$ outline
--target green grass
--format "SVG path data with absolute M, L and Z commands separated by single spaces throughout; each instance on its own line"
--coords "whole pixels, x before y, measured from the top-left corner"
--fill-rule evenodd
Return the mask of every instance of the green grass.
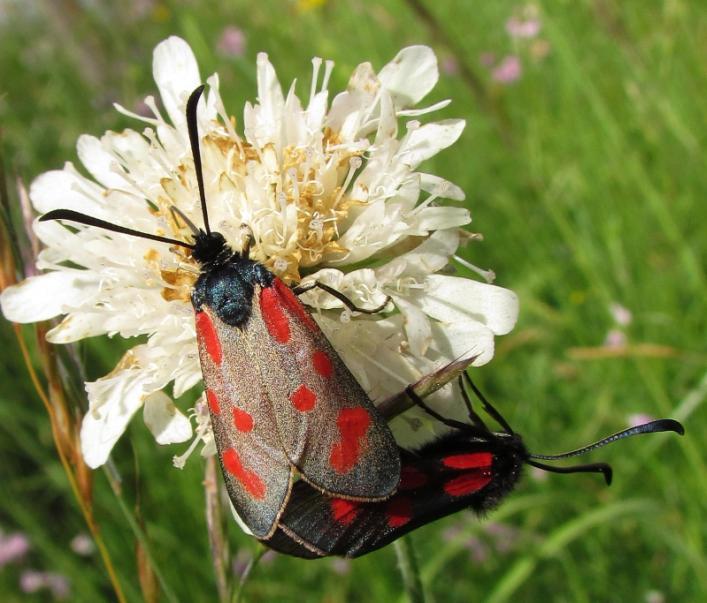
M 34 10 L 0 16 L 0 142 L 7 170 L 27 180 L 76 158 L 74 144 L 79 133 L 136 126 L 110 109 L 114 100 L 129 107 L 152 91 L 151 48 L 170 33 L 185 36 L 199 57 L 203 75 L 219 70 L 225 105 L 239 118 L 243 101 L 253 97 L 255 53 L 267 50 L 283 82 L 308 80 L 312 55 L 335 59 L 332 90 L 343 87 L 353 66 L 368 59 L 378 69 L 404 45 L 427 42 L 444 58 L 452 46 L 483 82 L 484 101 L 461 75 L 443 75 L 432 99 L 453 98 L 445 114 L 469 120 L 462 140 L 426 167 L 462 186 L 484 242 L 470 247 L 467 257 L 478 265 L 495 269 L 499 284 L 516 290 L 521 298 L 521 316 L 515 332 L 500 340 L 493 364 L 476 373 L 482 387 L 537 452 L 561 451 L 623 426 L 630 412 L 679 417 L 686 422 L 688 437 L 658 436 L 626 442 L 592 456 L 613 463 L 616 483 L 607 490 L 595 476 L 550 476 L 542 481 L 527 478 L 490 519 L 518 529 L 516 546 L 479 563 L 469 557 L 468 538 L 488 539 L 483 524 L 461 513 L 413 533 L 426 590 L 433 601 L 641 602 L 654 589 L 671 601 L 707 600 L 704 505 L 707 494 L 705 449 L 699 426 L 707 419 L 705 237 L 707 180 L 702 156 L 707 124 L 705 56 L 707 25 L 700 1 L 542 2 L 542 38 L 550 43 L 548 57 L 533 63 L 526 46 L 516 48 L 525 64 L 522 78 L 510 87 L 493 83 L 477 58 L 483 52 L 510 53 L 514 48 L 503 28 L 515 2 L 426 2 L 439 28 L 436 32 L 403 0 L 374 3 L 331 1 L 316 10 L 299 12 L 291 2 L 159 2 L 143 17 L 130 17 L 126 8 L 81 9 L 82 2 L 33 2 Z M 98 557 L 81 558 L 69 550 L 69 540 L 85 528 L 53 448 L 47 417 L 27 378 L 10 328 L 3 323 L 0 379 L 0 529 L 26 531 L 34 546 L 25 563 L 0 570 L 0 600 L 48 600 L 19 593 L 18 578 L 23 566 L 58 571 L 70 577 L 75 601 L 113 600 Z M 152 552 L 168 587 L 179 601 L 214 601 L 216 596 L 203 512 L 202 466 L 194 459 L 182 473 L 171 468 L 172 449 L 157 449 L 141 420 L 136 420 L 113 454 L 130 515 L 138 497 Z M 278 556 L 257 567 L 245 593 L 247 601 L 403 601 L 404 597 L 392 547 L 340 567 L 329 561 L 306 562 Z M 103 472 L 95 474 L 95 512 L 129 601 L 141 601 L 134 554 L 135 538 Z M 634 314 L 626 333 L 631 343 L 664 345 L 663 354 L 644 346 L 621 358 L 591 358 L 576 349 L 599 347 L 613 324 L 608 305 L 619 302 Z M 222 26 L 236 23 L 248 36 L 244 58 L 221 58 L 215 47 Z M 102 340 L 84 346 L 92 379 L 106 372 L 118 356 L 114 342 Z M 229 530 L 233 548 L 255 550 L 234 524 Z M 453 527 L 457 537 L 443 537 Z

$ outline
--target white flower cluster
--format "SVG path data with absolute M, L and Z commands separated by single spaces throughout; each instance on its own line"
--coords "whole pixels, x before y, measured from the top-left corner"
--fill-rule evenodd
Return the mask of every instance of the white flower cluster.
M 241 134 L 223 107 L 216 74 L 208 78 L 208 93 L 198 115 L 206 193 L 212 229 L 221 232 L 235 249 L 241 248 L 241 223 L 249 224 L 254 236 L 252 255 L 289 284 L 317 280 L 335 287 L 359 306 L 375 308 L 389 295 L 393 301 L 386 313 L 357 316 L 328 294 L 314 291 L 302 295 L 326 335 L 374 400 L 382 399 L 448 361 L 473 354 L 477 366 L 493 357 L 493 338 L 513 328 L 518 310 L 516 297 L 510 290 L 441 273 L 455 253 L 464 234 L 457 228 L 471 221 L 467 209 L 435 203 L 439 197 L 461 202 L 465 196 L 456 185 L 416 169 L 422 162 L 454 143 L 465 128 L 463 119 L 421 124 L 416 118 L 447 105 L 448 100 L 422 109 L 411 108 L 430 92 L 438 80 L 437 60 L 429 47 L 415 46 L 404 49 L 377 74 L 367 62 L 355 68 L 346 90 L 330 99 L 328 84 L 333 65 L 315 58 L 309 96 L 305 103 L 296 95 L 294 83 L 285 94 L 265 53 L 257 56 L 257 103 L 246 103 Z M 132 348 L 110 374 L 86 385 L 90 406 L 81 430 L 82 451 L 91 468 L 103 464 L 133 415 L 143 407 L 145 422 L 161 445 L 191 439 L 192 424 L 163 391 L 170 383 L 175 399 L 201 381 L 190 292 L 199 269 L 187 250 L 86 226 L 37 221 L 33 227 L 43 246 L 37 265 L 44 272 L 4 291 L 0 300 L 5 317 L 16 322 L 32 322 L 65 316 L 47 335 L 52 343 L 67 343 L 95 335 L 148 336 L 147 341 Z M 90 177 L 83 176 L 71 164 L 37 177 L 29 194 L 38 213 L 65 207 L 136 230 L 190 241 L 190 232 L 171 208 L 176 207 L 198 225 L 202 219 L 184 112 L 188 95 L 202 82 L 194 55 L 185 41 L 173 36 L 155 47 L 153 70 L 166 116 L 150 96 L 145 102 L 154 116 L 145 118 L 118 107 L 120 111 L 146 123 L 143 132 L 128 130 L 78 138 L 78 156 Z M 197 412 L 197 437 L 209 444 L 207 414 Z M 394 430 L 403 430 L 415 422 L 396 420 Z

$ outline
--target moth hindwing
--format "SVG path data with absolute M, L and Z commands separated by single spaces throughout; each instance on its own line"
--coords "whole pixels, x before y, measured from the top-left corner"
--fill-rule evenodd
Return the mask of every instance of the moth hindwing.
M 411 531 L 438 519 L 467 508 L 482 512 L 495 506 L 516 483 L 522 461 L 522 444 L 516 439 L 495 443 L 473 441 L 467 434 L 453 433 L 414 452 L 402 451 L 402 478 L 397 493 L 388 500 L 375 503 L 362 503 L 324 495 L 302 481 L 295 484 L 291 498 L 279 523 L 279 529 L 265 544 L 283 553 L 304 558 L 331 556 L 358 557 L 383 547 Z

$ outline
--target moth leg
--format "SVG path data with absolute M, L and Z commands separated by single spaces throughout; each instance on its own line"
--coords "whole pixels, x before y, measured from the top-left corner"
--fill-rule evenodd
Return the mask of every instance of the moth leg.
M 250 250 L 254 241 L 254 235 L 252 229 L 248 225 L 244 223 L 240 225 L 241 233 L 242 241 L 243 239 L 242 245 L 241 254 L 243 258 L 249 258 Z
M 408 386 L 405 391 L 412 401 L 428 414 L 437 420 L 446 425 L 453 428 L 468 431 L 471 427 L 470 425 L 448 418 L 444 417 L 428 406 L 418 394 L 414 390 L 412 386 Z
M 482 403 L 484 410 L 495 420 L 499 423 L 506 433 L 513 436 L 514 432 L 506 420 L 500 413 L 485 397 L 472 381 L 467 372 L 464 372 L 463 375 L 467 383 L 474 393 Z
M 315 288 L 319 288 L 338 299 L 346 306 L 349 310 L 366 314 L 375 314 L 383 311 L 388 304 L 393 299 L 387 295 L 385 300 L 379 307 L 372 309 L 366 309 L 358 307 L 347 297 L 336 289 L 317 281 L 315 281 L 306 285 L 301 285 L 293 288 L 293 292 L 297 295 L 300 295 Z
M 177 265 L 177 270 L 187 272 L 193 274 L 198 275 L 202 272 L 199 269 L 192 265 L 185 262 L 180 261 Z
M 458 380 L 462 397 L 468 412 L 468 416 L 471 423 L 476 426 L 480 428 L 488 431 L 488 428 L 484 422 L 481 418 L 473 409 L 472 403 L 470 398 L 464 386 L 464 379 L 460 376 Z
M 170 210 L 175 223 L 179 224 L 178 223 L 177 217 L 181 219 L 187 226 L 191 231 L 195 236 L 198 232 L 198 228 L 194 224 L 180 209 L 175 206 L 171 206 Z

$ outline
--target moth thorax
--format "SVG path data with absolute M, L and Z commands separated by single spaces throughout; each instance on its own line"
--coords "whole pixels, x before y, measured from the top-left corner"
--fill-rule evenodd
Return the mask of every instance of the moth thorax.
M 226 242 L 222 234 L 215 232 L 207 233 L 203 231 L 199 231 L 195 237 L 194 248 L 192 253 L 192 257 L 203 266 L 225 264 L 233 256 L 233 252 Z

